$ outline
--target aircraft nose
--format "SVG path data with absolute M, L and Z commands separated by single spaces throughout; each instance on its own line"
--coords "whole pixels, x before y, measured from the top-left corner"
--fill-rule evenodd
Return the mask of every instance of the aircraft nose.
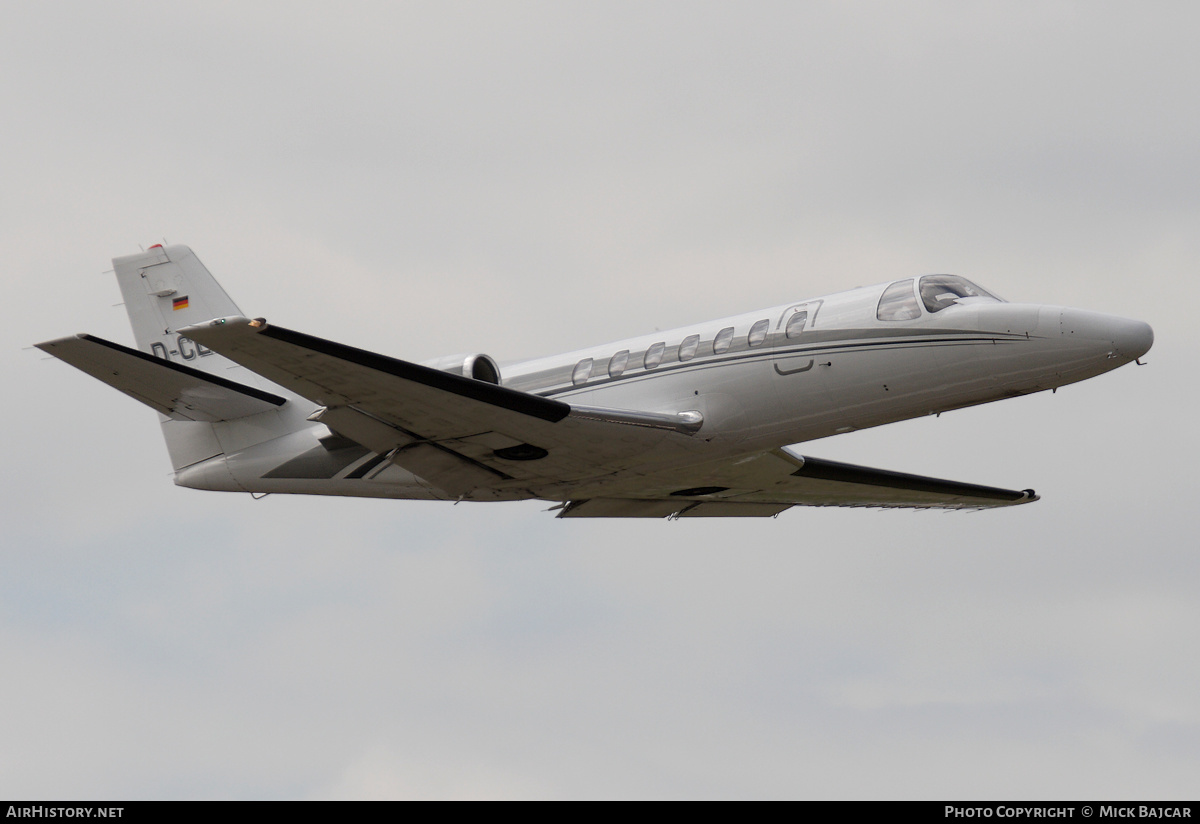
M 1152 328 L 1144 322 L 1122 318 L 1114 337 L 1114 342 L 1118 351 L 1121 355 L 1130 359 L 1136 359 L 1147 353 L 1153 343 L 1154 337 Z
M 1061 331 L 1063 336 L 1091 340 L 1111 342 L 1113 349 L 1111 356 L 1133 361 L 1145 354 L 1152 346 L 1154 337 L 1152 328 L 1145 322 L 1109 315 L 1066 308 L 1061 314 Z

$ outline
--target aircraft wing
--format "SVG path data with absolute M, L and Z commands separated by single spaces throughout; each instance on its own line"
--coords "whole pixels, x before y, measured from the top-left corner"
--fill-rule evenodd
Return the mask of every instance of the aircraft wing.
M 979 509 L 1016 505 L 1039 500 L 1034 490 L 1009 490 L 804 457 L 787 447 L 749 456 L 640 477 L 635 486 L 605 490 L 602 497 L 573 500 L 562 507 L 558 517 L 721 517 L 774 516 L 794 505 L 817 506 L 904 508 Z
M 182 365 L 173 363 L 92 335 L 80 334 L 37 344 L 38 348 L 93 376 L 175 420 L 190 421 L 212 421 L 229 420 L 273 409 L 285 403 L 284 398 Z
M 481 489 L 517 488 L 541 491 L 534 493 L 546 498 L 548 488 L 583 479 L 594 480 L 641 464 L 650 450 L 669 437 L 685 442 L 701 423 L 687 416 L 585 408 L 407 362 L 242 317 L 220 319 L 179 330 L 182 334 L 321 406 L 311 417 L 452 494 L 461 495 Z

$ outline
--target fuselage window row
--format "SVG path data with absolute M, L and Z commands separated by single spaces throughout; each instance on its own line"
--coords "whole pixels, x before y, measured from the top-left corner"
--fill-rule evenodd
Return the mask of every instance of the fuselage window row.
M 642 359 L 642 367 L 648 371 L 661 365 L 667 351 L 666 342 L 656 342 L 647 349 Z M 702 336 L 695 334 L 687 337 L 679 344 L 676 354 L 678 362 L 690 361 L 698 354 Z M 629 366 L 630 350 L 620 350 L 609 359 L 607 373 L 610 379 L 620 378 Z M 725 327 L 716 334 L 712 342 L 713 355 L 724 354 L 732 345 L 735 334 L 735 327 Z M 747 336 L 747 347 L 757 347 L 766 341 L 770 323 L 767 318 L 753 324 Z M 572 383 L 577 386 L 584 384 L 592 377 L 594 361 L 591 357 L 578 361 L 572 372 Z M 796 316 L 802 319 L 798 326 L 790 322 L 786 336 L 790 338 L 798 336 L 808 313 L 801 313 Z

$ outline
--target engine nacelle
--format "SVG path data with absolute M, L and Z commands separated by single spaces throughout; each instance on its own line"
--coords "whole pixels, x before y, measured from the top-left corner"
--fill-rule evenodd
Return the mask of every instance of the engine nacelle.
M 472 353 L 447 356 L 423 362 L 421 365 L 435 369 L 489 383 L 499 385 L 501 381 L 500 369 L 494 359 L 485 354 Z

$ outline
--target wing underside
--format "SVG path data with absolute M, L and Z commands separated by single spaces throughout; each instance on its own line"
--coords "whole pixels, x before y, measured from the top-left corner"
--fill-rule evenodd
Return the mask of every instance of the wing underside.
M 560 509 L 559 517 L 770 517 L 794 506 L 944 509 L 986 509 L 1027 503 L 1038 499 L 1033 490 L 1017 491 L 890 471 L 801 456 L 789 447 L 695 467 L 689 467 L 640 479 L 638 494 L 573 499 Z

